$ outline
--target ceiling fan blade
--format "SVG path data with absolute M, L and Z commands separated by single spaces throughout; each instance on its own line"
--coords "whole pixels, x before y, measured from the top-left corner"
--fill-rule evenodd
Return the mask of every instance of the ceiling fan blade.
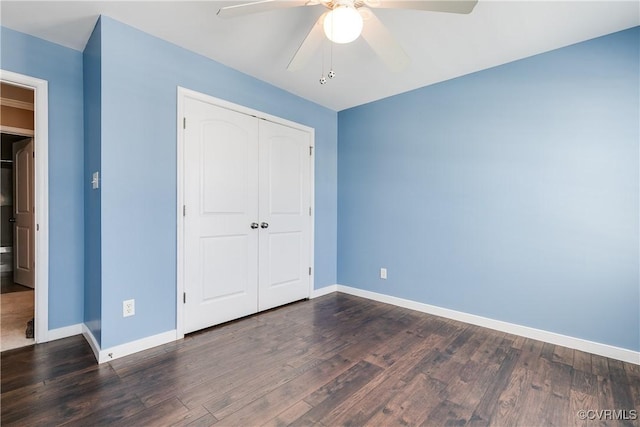
M 365 0 L 365 4 L 370 7 L 377 8 L 407 9 L 440 12 L 467 14 L 471 12 L 477 4 L 477 0 Z
M 224 7 L 218 10 L 217 15 L 222 18 L 232 18 L 245 15 L 269 11 L 278 9 L 298 7 L 314 3 L 307 0 L 288 0 L 284 1 L 268 0 L 262 0 L 260 1 Z
M 405 69 L 411 61 L 403 49 L 396 41 L 389 31 L 375 15 L 370 10 L 365 9 L 363 14 L 364 24 L 361 36 L 371 47 L 379 57 L 383 60 L 390 70 L 398 72 Z
M 320 46 L 324 39 L 323 24 L 324 18 L 328 12 L 324 12 L 317 20 L 287 66 L 287 71 L 296 71 L 301 69 L 308 63 L 310 59 Z

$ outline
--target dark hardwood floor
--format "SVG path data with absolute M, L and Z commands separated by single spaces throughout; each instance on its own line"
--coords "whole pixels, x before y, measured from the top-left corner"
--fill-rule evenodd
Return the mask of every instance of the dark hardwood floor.
M 606 358 L 338 293 L 294 304 L 187 336 L 186 339 L 97 366 L 89 346 L 81 336 L 1 353 L 1 424 L 29 426 L 66 424 L 84 426 L 107 425 L 140 426 L 190 425 L 253 426 L 261 425 L 376 426 L 465 426 L 547 426 L 602 425 L 639 426 L 633 411 L 640 411 L 640 366 Z M 625 413 L 588 412 L 592 420 L 580 420 L 579 411 L 621 410 Z

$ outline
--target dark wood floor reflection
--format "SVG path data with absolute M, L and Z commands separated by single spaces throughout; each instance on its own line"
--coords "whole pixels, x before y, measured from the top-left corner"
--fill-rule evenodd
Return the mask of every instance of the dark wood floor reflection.
M 135 426 L 195 425 L 251 426 L 309 425 L 328 426 L 493 425 L 504 426 L 639 425 L 637 420 L 614 420 L 601 413 L 600 419 L 581 421 L 578 410 L 624 410 L 617 415 L 633 419 L 634 410 L 640 410 L 640 370 L 639 366 L 346 295 L 335 293 L 314 300 L 301 302 L 193 334 L 186 339 L 97 366 L 88 344 L 79 336 L 1 354 L 1 425 L 112 425 Z

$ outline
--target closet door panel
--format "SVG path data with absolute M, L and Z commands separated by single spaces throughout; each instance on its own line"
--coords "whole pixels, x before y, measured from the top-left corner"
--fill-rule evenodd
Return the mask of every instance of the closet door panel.
M 258 219 L 258 120 L 253 117 L 225 109 L 200 101 L 188 99 L 185 103 L 186 128 L 184 134 L 184 190 L 185 204 L 184 231 L 184 286 L 186 295 L 184 323 L 186 333 L 245 316 L 257 312 L 258 254 L 258 230 L 250 227 Z
M 309 271 L 310 261 L 310 227 L 311 221 L 309 213 L 310 203 L 310 136 L 307 132 L 266 121 L 260 121 L 260 199 L 259 208 L 261 225 L 259 244 L 259 310 L 264 310 L 308 297 L 310 281 Z

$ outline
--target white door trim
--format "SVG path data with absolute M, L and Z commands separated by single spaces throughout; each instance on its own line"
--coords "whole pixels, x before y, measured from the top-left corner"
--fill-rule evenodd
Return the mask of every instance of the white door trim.
M 7 83 L 33 89 L 35 102 L 34 115 L 35 133 L 34 140 L 35 162 L 35 221 L 36 225 L 35 246 L 36 267 L 35 272 L 35 343 L 48 342 L 48 310 L 49 234 L 49 217 L 48 162 L 48 81 L 0 69 L 0 80 Z
M 184 221 L 183 217 L 184 195 L 183 187 L 184 183 L 184 131 L 183 124 L 185 99 L 189 98 L 209 103 L 217 106 L 304 131 L 310 134 L 312 154 L 309 158 L 310 164 L 310 204 L 312 214 L 309 218 L 310 224 L 310 255 L 309 264 L 313 273 L 310 277 L 309 297 L 311 297 L 314 287 L 314 229 L 315 207 L 314 183 L 315 172 L 314 168 L 315 150 L 315 129 L 284 119 L 198 92 L 178 86 L 177 91 L 177 141 L 176 148 L 177 170 L 177 191 L 176 196 L 177 204 L 176 209 L 177 219 L 176 254 L 177 258 L 176 281 L 177 286 L 176 301 L 176 339 L 184 338 L 184 306 L 183 302 L 184 286 L 184 261 L 183 257 L 184 251 Z

